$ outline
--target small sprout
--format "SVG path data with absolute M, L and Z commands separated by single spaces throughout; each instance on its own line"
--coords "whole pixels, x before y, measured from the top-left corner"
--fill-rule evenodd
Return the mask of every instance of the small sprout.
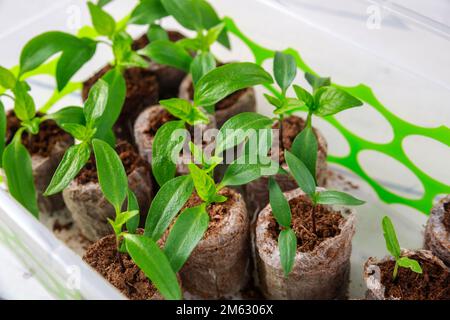
M 393 274 L 394 281 L 397 277 L 398 271 L 398 267 L 408 268 L 415 273 L 422 274 L 422 269 L 418 261 L 410 258 L 401 256 L 401 250 L 396 234 L 394 227 L 391 220 L 388 216 L 384 216 L 382 222 L 383 233 L 385 240 L 387 249 L 394 258 L 395 260 L 395 264 Z

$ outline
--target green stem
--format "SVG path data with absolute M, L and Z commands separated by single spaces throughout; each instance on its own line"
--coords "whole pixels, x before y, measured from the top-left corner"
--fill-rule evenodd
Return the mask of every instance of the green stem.
M 283 120 L 284 118 L 282 114 L 280 114 L 279 119 L 279 149 L 280 151 L 284 151 L 283 136 Z
M 397 260 L 394 267 L 393 275 L 393 279 L 394 281 L 397 277 L 398 271 L 398 265 Z

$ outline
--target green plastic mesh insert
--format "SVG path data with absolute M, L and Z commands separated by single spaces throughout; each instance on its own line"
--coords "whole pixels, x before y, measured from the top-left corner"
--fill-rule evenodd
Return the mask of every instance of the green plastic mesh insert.
M 338 87 L 345 90 L 358 98 L 382 114 L 392 127 L 394 135 L 392 141 L 385 143 L 375 143 L 359 137 L 344 127 L 335 117 L 331 116 L 324 119 L 336 128 L 348 141 L 351 150 L 345 157 L 328 156 L 329 161 L 347 168 L 366 181 L 377 193 L 381 200 L 389 204 L 402 204 L 415 208 L 428 215 L 436 196 L 450 193 L 450 187 L 432 178 L 416 166 L 407 156 L 402 146 L 402 140 L 411 135 L 418 135 L 430 138 L 450 146 L 450 129 L 444 126 L 429 128 L 417 126 L 403 120 L 392 113 L 377 99 L 371 88 L 363 84 L 352 87 L 345 87 L 333 84 Z M 377 151 L 393 158 L 404 164 L 420 181 L 424 187 L 424 193 L 420 199 L 409 199 L 390 192 L 362 169 L 357 159 L 358 153 L 367 150 Z M 241 32 L 231 18 L 225 18 L 228 30 L 240 39 L 253 53 L 256 64 L 262 65 L 267 59 L 273 59 L 275 51 L 263 47 L 254 42 Z M 289 49 L 284 52 L 292 54 L 296 59 L 298 67 L 304 72 L 316 74 L 312 68 L 308 66 L 295 49 Z M 273 86 L 267 86 L 268 90 L 277 93 Z

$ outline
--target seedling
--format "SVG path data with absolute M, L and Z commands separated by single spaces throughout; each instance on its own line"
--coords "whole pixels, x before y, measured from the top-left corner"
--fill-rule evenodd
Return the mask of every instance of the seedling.
M 181 299 L 182 297 L 176 274 L 172 269 L 168 258 L 160 248 L 156 242 L 157 241 L 143 235 L 136 234 L 137 227 L 139 223 L 139 209 L 136 198 L 132 191 L 128 187 L 128 179 L 123 165 L 120 158 L 112 147 L 107 143 L 97 139 L 92 139 L 92 145 L 95 156 L 100 187 L 105 197 L 114 208 L 116 214 L 114 219 L 108 219 L 114 231 L 117 248 L 117 258 L 122 267 L 123 272 L 125 269 L 121 257 L 120 252 L 127 252 L 136 264 L 152 282 L 155 286 L 166 299 Z M 122 205 L 128 197 L 127 211 L 122 211 Z M 123 229 L 126 225 L 126 231 Z
M 153 172 L 158 183 L 162 185 L 175 176 L 176 164 L 172 160 L 174 154 L 178 154 L 184 142 L 176 141 L 172 139 L 174 131 L 185 128 L 188 125 L 193 126 L 200 123 L 209 123 L 209 118 L 203 111 L 202 107 L 215 104 L 230 94 L 241 89 L 261 84 L 267 84 L 272 82 L 271 76 L 263 69 L 259 66 L 253 63 L 231 63 L 212 70 L 203 76 L 198 82 L 195 91 L 193 102 L 177 98 L 165 100 L 161 100 L 160 103 L 167 111 L 179 119 L 178 121 L 171 121 L 165 124 L 158 130 L 153 143 L 153 153 L 152 166 Z M 263 117 L 252 113 L 254 120 Z M 244 124 L 244 121 L 239 121 L 240 125 Z
M 395 264 L 393 272 L 393 280 L 397 279 L 398 269 L 399 267 L 408 268 L 415 273 L 422 274 L 422 269 L 418 261 L 415 260 L 408 257 L 401 257 L 401 249 L 399 245 L 394 227 L 391 220 L 388 216 L 384 216 L 382 220 L 383 233 L 385 240 L 387 249 L 394 258 L 395 260 Z
M 0 66 L 0 86 L 4 91 L 0 96 L 7 97 L 14 101 L 14 112 L 20 123 L 20 127 L 16 132 L 11 142 L 5 147 L 7 121 L 4 105 L 0 99 L 0 168 L 3 167 L 7 179 L 8 189 L 12 196 L 35 216 L 38 217 L 39 213 L 32 169 L 31 157 L 28 151 L 22 143 L 22 136 L 25 131 L 30 137 L 39 133 L 41 123 L 47 120 L 54 120 L 61 127 L 81 124 L 82 120 L 82 112 L 81 108 L 73 107 L 69 107 L 52 114 L 43 115 L 36 112 L 35 102 L 29 93 L 30 88 L 27 82 L 22 80 L 9 70 Z
M 285 156 L 289 171 L 302 191 L 305 193 L 312 205 L 311 209 L 312 231 L 316 235 L 316 208 L 318 204 L 327 205 L 339 205 L 354 206 L 364 204 L 364 201 L 358 199 L 344 192 L 327 190 L 321 191 L 316 190 L 317 186 L 314 177 L 308 167 L 297 157 L 292 153 L 287 150 Z M 278 240 L 281 262 L 286 278 L 293 268 L 297 247 L 297 238 L 291 227 L 291 213 L 290 206 L 281 189 L 275 180 L 271 176 L 269 179 L 269 196 L 271 208 L 274 216 L 277 222 L 282 228 Z M 317 153 L 317 149 L 309 149 L 302 145 L 310 153 Z

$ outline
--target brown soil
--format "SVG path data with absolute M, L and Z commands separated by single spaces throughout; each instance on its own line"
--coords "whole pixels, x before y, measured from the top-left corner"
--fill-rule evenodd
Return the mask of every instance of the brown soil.
M 332 238 L 340 234 L 339 224 L 343 220 L 343 216 L 339 213 L 331 210 L 318 204 L 315 209 L 316 225 L 316 234 L 313 233 L 312 219 L 311 215 L 312 205 L 309 199 L 303 195 L 290 200 L 289 203 L 292 214 L 292 221 L 291 226 L 297 237 L 297 249 L 301 252 L 309 252 L 313 251 L 315 247 L 328 238 Z M 282 228 L 278 224 L 272 215 L 268 230 L 272 238 L 277 241 Z
M 394 261 L 387 261 L 379 264 L 381 271 L 381 283 L 386 287 L 385 296 L 389 296 L 399 298 L 403 300 L 450 300 L 450 274 L 448 270 L 445 270 L 440 266 L 433 262 L 419 258 L 418 256 L 411 256 L 412 259 L 418 260 L 423 270 L 423 274 L 418 274 L 406 268 L 399 268 L 397 278 L 393 280 Z
M 142 49 L 149 44 L 149 41 L 146 34 L 143 34 L 143 35 L 136 39 L 134 41 L 132 45 L 132 49 L 136 51 Z M 176 31 L 168 31 L 169 40 L 173 42 L 175 42 L 185 38 L 182 34 Z
M 163 111 L 158 113 L 153 117 L 150 120 L 149 126 L 147 130 L 143 133 L 149 134 L 151 136 L 155 136 L 157 131 L 161 126 L 170 121 L 175 120 L 177 119 L 165 109 L 163 109 Z
M 114 235 L 109 235 L 90 245 L 82 259 L 86 262 L 98 272 L 107 280 L 130 299 L 137 300 L 146 300 L 152 297 L 155 293 L 156 289 L 145 275 L 132 260 L 128 254 L 124 253 L 118 254 Z
M 32 155 L 38 155 L 43 157 L 47 157 L 51 154 L 54 147 L 59 141 L 72 141 L 72 137 L 67 133 L 58 127 L 55 121 L 51 120 L 46 120 L 40 124 L 40 129 L 37 135 L 32 135 L 25 131 L 22 135 L 22 143 Z M 6 142 L 7 144 L 11 142 L 15 134 L 20 127 L 20 121 L 12 110 L 7 113 L 7 125 Z M 39 113 L 38 116 L 42 116 L 44 115 Z
M 448 233 L 449 232 L 450 234 L 450 202 L 447 202 L 443 204 L 445 212 L 444 210 L 444 212 L 443 223 Z
M 229 214 L 229 210 L 233 207 L 237 200 L 237 193 L 233 190 L 229 188 L 224 188 L 218 193 L 228 198 L 225 202 L 221 203 L 215 203 L 211 204 L 207 207 L 207 211 L 210 217 L 210 220 L 208 228 L 204 236 L 206 238 L 222 225 L 222 223 L 227 215 Z M 203 202 L 199 196 L 195 192 L 187 202 L 184 206 L 181 211 L 182 211 L 186 208 L 194 207 L 199 205 Z
M 234 105 L 239 99 L 246 91 L 248 89 L 242 89 L 240 90 L 235 92 L 230 95 L 229 95 L 215 105 L 215 110 L 223 110 L 228 108 Z M 192 82 L 189 88 L 188 87 L 190 99 L 193 99 L 194 93 L 193 83 Z
M 149 171 L 149 166 L 147 162 L 143 159 L 142 159 L 133 146 L 129 143 L 125 141 L 119 141 L 116 146 L 116 150 L 125 168 L 127 175 L 131 174 L 135 170 L 140 167 L 145 168 Z M 90 158 L 86 165 L 80 172 L 76 178 L 77 182 L 81 184 L 86 184 L 90 182 L 98 182 L 98 178 L 95 158 L 93 152 Z

